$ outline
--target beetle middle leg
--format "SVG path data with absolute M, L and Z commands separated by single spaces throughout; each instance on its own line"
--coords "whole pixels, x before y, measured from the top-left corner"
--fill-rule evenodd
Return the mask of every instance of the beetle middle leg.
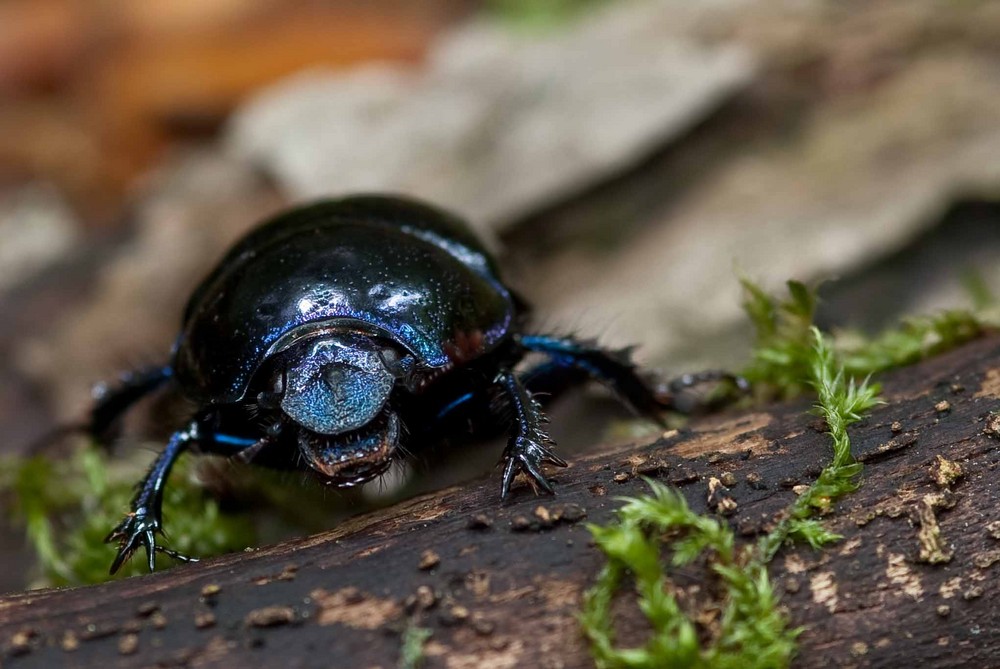
M 529 476 L 536 487 L 550 494 L 554 492 L 541 467 L 546 463 L 564 467 L 568 464 L 551 450 L 553 442 L 543 428 L 546 419 L 539 405 L 515 374 L 510 371 L 503 371 L 496 377 L 496 382 L 503 390 L 514 412 L 513 430 L 504 454 L 504 468 L 501 494 L 502 498 L 507 498 L 514 478 L 519 471 L 523 471 Z
M 83 427 L 90 436 L 102 443 L 107 441 L 108 434 L 113 424 L 138 401 L 160 388 L 172 377 L 172 367 L 164 365 L 160 365 L 133 370 L 122 375 L 116 386 L 99 385 L 94 389 L 95 402 L 90 412 L 88 421 Z
M 525 350 L 546 354 L 551 362 L 527 373 L 528 378 L 534 377 L 528 386 L 536 386 L 552 393 L 557 393 L 590 377 L 608 386 L 634 409 L 639 414 L 660 420 L 659 413 L 666 408 L 650 383 L 640 375 L 631 360 L 630 349 L 614 350 L 603 348 L 590 341 L 583 341 L 570 337 L 560 337 L 544 335 L 523 335 L 517 340 Z
M 164 365 L 136 369 L 122 374 L 115 385 L 99 384 L 93 389 L 93 404 L 87 416 L 84 420 L 58 426 L 44 433 L 27 446 L 28 454 L 42 453 L 54 443 L 68 435 L 87 434 L 96 444 L 108 448 L 115 434 L 116 423 L 135 403 L 162 387 L 173 375 L 172 368 Z
M 644 377 L 631 360 L 630 349 L 613 350 L 600 347 L 594 343 L 573 338 L 542 335 L 522 335 L 518 341 L 525 350 L 546 354 L 551 360 L 525 373 L 525 382 L 533 392 L 543 392 L 556 395 L 590 377 L 607 385 L 639 414 L 662 422 L 661 411 L 676 410 L 689 414 L 697 406 L 685 406 L 677 399 L 687 390 L 702 385 L 721 381 L 731 383 L 742 392 L 748 389 L 747 381 L 729 372 L 713 370 L 692 374 L 685 374 L 671 381 L 658 383 Z

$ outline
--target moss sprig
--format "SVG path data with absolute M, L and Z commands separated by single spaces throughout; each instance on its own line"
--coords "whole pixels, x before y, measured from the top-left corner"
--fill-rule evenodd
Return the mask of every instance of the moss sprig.
M 815 290 L 798 281 L 787 281 L 787 296 L 780 298 L 771 295 L 746 277 L 740 279 L 744 292 L 744 308 L 755 331 L 751 363 L 741 372 L 763 397 L 786 398 L 797 396 L 809 389 L 813 354 L 813 321 L 819 301 Z M 860 378 L 913 363 L 941 353 L 980 336 L 999 323 L 994 301 L 981 290 L 970 294 L 977 308 L 945 310 L 931 315 L 906 317 L 897 325 L 872 336 L 853 330 L 837 330 L 829 341 L 848 377 Z
M 741 374 L 757 388 L 766 390 L 768 395 L 779 397 L 791 397 L 806 391 L 812 358 L 812 340 L 811 329 L 818 302 L 815 291 L 799 281 L 787 281 L 788 296 L 784 299 L 776 299 L 746 277 L 740 279 L 744 292 L 744 309 L 756 333 L 751 362 Z
M 921 360 L 941 353 L 980 336 L 992 325 L 984 314 L 964 309 L 953 309 L 930 315 L 905 318 L 897 327 L 888 329 L 873 337 L 868 337 L 859 333 L 846 331 L 838 334 L 836 345 L 848 374 L 855 376 L 864 376 L 915 363 Z
M 403 631 L 400 655 L 398 665 L 399 669 L 418 669 L 423 666 L 426 658 L 424 651 L 425 643 L 429 640 L 433 633 L 431 629 L 420 627 L 414 621 L 410 621 Z
M 136 463 L 125 460 L 113 460 L 105 453 L 93 447 L 78 448 L 68 459 L 53 460 L 40 456 L 8 460 L 4 469 L 12 474 L 3 487 L 14 492 L 14 519 L 24 523 L 28 539 L 38 557 L 39 585 L 71 585 L 95 583 L 109 580 L 108 567 L 115 550 L 103 541 L 109 530 L 115 526 L 128 509 L 134 490 Z M 175 467 L 171 485 L 165 491 L 164 512 L 169 522 L 168 545 L 179 552 L 206 556 L 239 550 L 256 542 L 250 517 L 224 514 L 216 501 L 208 497 L 193 479 L 190 460 L 183 457 Z M 145 573 L 145 559 L 128 562 L 114 578 Z M 170 566 L 170 559 L 159 555 L 158 568 Z
M 594 587 L 586 593 L 580 621 L 589 640 L 597 666 L 602 669 L 672 667 L 754 669 L 786 666 L 794 651 L 795 630 L 789 630 L 786 618 L 780 611 L 765 568 L 746 551 L 737 551 L 732 530 L 724 522 L 692 512 L 681 494 L 653 480 L 645 479 L 651 494 L 637 498 L 623 498 L 624 504 L 617 512 L 618 522 L 607 526 L 588 526 L 598 547 L 608 556 L 608 564 L 603 568 Z M 664 538 L 671 552 L 670 567 L 686 566 L 706 554 L 710 570 L 727 595 L 720 604 L 721 614 L 707 645 L 701 640 L 705 632 L 683 611 L 660 559 Z M 626 572 L 635 578 L 639 607 L 654 631 L 643 647 L 615 648 L 613 623 L 610 613 L 612 601 Z
M 597 666 L 603 669 L 633 669 L 658 667 L 767 669 L 787 667 L 795 653 L 798 629 L 791 628 L 769 581 L 768 566 L 780 548 L 789 541 L 802 541 L 817 549 L 841 538 L 826 528 L 818 517 L 829 511 L 836 500 L 856 489 L 862 466 L 853 459 L 847 428 L 878 404 L 879 387 L 867 378 L 858 384 L 838 357 L 830 339 L 811 323 L 816 303 L 814 294 L 799 283 L 789 282 L 790 299 L 779 304 L 751 283 L 743 281 L 748 293 L 747 310 L 758 329 L 758 346 L 748 378 L 767 379 L 787 394 L 811 386 L 817 393 L 816 412 L 825 420 L 832 443 L 832 457 L 815 481 L 787 508 L 774 528 L 753 547 L 737 550 L 732 529 L 724 521 L 692 512 L 681 494 L 649 479 L 651 494 L 637 498 L 623 498 L 624 505 L 616 512 L 617 522 L 607 526 L 588 526 L 597 545 L 609 559 L 585 597 L 580 620 Z M 661 556 L 665 547 L 671 568 L 677 569 L 703 557 L 721 592 L 717 605 L 722 612 L 718 626 L 706 631 L 680 605 Z M 644 647 L 616 648 L 611 605 L 626 573 L 634 577 L 639 607 L 653 631 Z
M 761 540 L 760 549 L 763 561 L 768 563 L 788 539 L 803 540 L 816 549 L 839 539 L 839 535 L 829 532 L 814 516 L 828 512 L 835 500 L 857 488 L 857 478 L 861 472 L 861 464 L 856 462 L 852 456 L 847 427 L 861 420 L 864 415 L 880 402 L 879 397 L 880 387 L 866 379 L 861 384 L 846 376 L 845 366 L 837 364 L 834 351 L 827 337 L 813 326 L 811 330 L 814 340 L 809 382 L 817 392 L 816 412 L 825 420 L 832 443 L 833 454 L 830 462 L 824 467 L 816 481 L 792 504 L 779 524 Z

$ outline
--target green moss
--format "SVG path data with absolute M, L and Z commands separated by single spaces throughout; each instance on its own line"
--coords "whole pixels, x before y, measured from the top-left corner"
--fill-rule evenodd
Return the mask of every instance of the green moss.
M 787 281 L 788 297 L 779 301 L 747 278 L 741 278 L 744 294 L 744 308 L 756 332 L 751 362 L 741 373 L 757 390 L 769 396 L 788 397 L 800 394 L 807 389 L 811 363 L 813 339 L 811 329 L 817 304 L 815 291 L 796 281 Z
M 811 386 L 817 393 L 816 411 L 826 422 L 832 442 L 832 457 L 815 482 L 786 509 L 778 523 L 757 545 L 737 549 L 733 532 L 725 521 L 692 512 L 681 494 L 649 480 L 651 495 L 624 499 L 615 524 L 589 527 L 596 543 L 609 560 L 586 595 L 580 620 L 597 666 L 603 669 L 631 669 L 661 667 L 766 669 L 788 667 L 795 653 L 798 630 L 791 628 L 768 579 L 768 564 L 787 541 L 804 541 L 816 549 L 840 538 L 823 526 L 818 517 L 829 511 L 834 501 L 857 488 L 861 465 L 853 460 L 847 429 L 878 403 L 878 385 L 854 381 L 836 355 L 830 340 L 811 324 L 816 297 L 800 283 L 788 282 L 790 298 L 779 303 L 745 280 L 747 310 L 758 329 L 758 345 L 748 377 L 772 384 L 781 394 L 791 394 Z M 653 631 L 644 647 L 616 648 L 611 604 L 627 573 L 634 579 L 639 607 Z M 681 606 L 664 562 L 672 569 L 692 564 L 702 559 L 714 583 L 703 583 L 699 591 L 720 594 L 706 606 L 722 611 L 717 625 L 704 623 Z
M 887 330 L 872 338 L 855 332 L 843 332 L 838 334 L 835 345 L 842 358 L 845 369 L 851 375 L 862 376 L 912 364 L 928 357 L 942 353 L 981 335 L 992 325 L 984 315 L 969 310 L 955 309 L 928 316 L 911 317 L 904 320 L 898 327 Z
M 127 511 L 141 465 L 133 461 L 117 459 L 113 461 L 102 451 L 87 447 L 79 449 L 67 460 L 51 460 L 40 456 L 7 460 L 3 469 L 11 474 L 4 487 L 14 492 L 14 518 L 24 524 L 28 538 L 38 557 L 40 573 L 38 585 L 69 585 L 95 583 L 111 579 L 107 570 L 116 549 L 103 541 Z M 256 542 L 249 517 L 223 514 L 216 502 L 208 497 L 193 479 L 188 458 L 182 458 L 176 465 L 164 497 L 164 515 L 170 533 L 163 541 L 170 547 L 182 553 L 207 556 L 239 550 Z M 145 559 L 134 559 L 125 565 L 115 578 L 144 573 Z M 169 567 L 174 563 L 164 556 L 157 556 L 158 569 Z
M 993 308 L 997 305 L 997 301 L 996 296 L 982 274 L 973 267 L 970 267 L 961 273 L 960 280 L 973 306 L 973 309 L 980 312 Z
M 405 629 L 402 636 L 402 644 L 398 669 L 419 669 L 424 663 L 424 644 L 432 635 L 432 630 L 420 627 L 412 622 Z
M 816 549 L 841 537 L 826 530 L 814 517 L 829 511 L 834 501 L 857 488 L 856 480 L 861 471 L 861 465 L 853 460 L 847 427 L 858 421 L 879 402 L 879 387 L 866 380 L 858 385 L 853 378 L 847 379 L 844 365 L 838 365 L 830 342 L 817 328 L 813 327 L 814 346 L 810 369 L 809 383 L 815 388 L 818 398 L 816 411 L 827 424 L 833 450 L 831 461 L 824 467 L 816 481 L 792 504 L 776 527 L 762 539 L 759 548 L 762 561 L 769 562 L 787 539 L 803 540 Z
M 681 494 L 646 478 L 652 493 L 648 496 L 624 500 L 624 506 L 617 511 L 618 523 L 606 526 L 589 526 L 598 547 L 608 556 L 608 563 L 599 575 L 595 586 L 586 593 L 580 620 L 598 667 L 602 669 L 669 667 L 755 669 L 787 666 L 794 652 L 796 631 L 790 629 L 769 581 L 766 568 L 747 551 L 737 551 L 732 530 L 724 522 L 692 512 Z M 664 543 L 670 552 L 669 565 L 674 568 L 689 565 L 704 554 L 716 584 L 704 590 L 719 589 L 725 593 L 718 605 L 722 612 L 706 644 L 702 640 L 705 633 L 682 609 L 661 558 Z M 649 640 L 643 647 L 615 648 L 611 603 L 626 573 L 634 578 L 640 608 L 653 630 Z
M 745 310 L 755 331 L 755 340 L 751 362 L 742 373 L 754 386 L 761 397 L 790 398 L 808 391 L 813 355 L 812 323 L 818 302 L 815 290 L 797 281 L 787 281 L 788 295 L 783 298 L 774 297 L 748 279 L 742 278 Z M 996 326 L 996 317 L 985 310 L 995 304 L 986 287 L 967 284 L 977 310 L 953 309 L 930 315 L 905 318 L 899 325 L 872 336 L 850 330 L 836 331 L 830 345 L 837 353 L 847 375 L 860 378 L 890 369 L 911 364 L 953 348 L 981 335 L 988 329 Z

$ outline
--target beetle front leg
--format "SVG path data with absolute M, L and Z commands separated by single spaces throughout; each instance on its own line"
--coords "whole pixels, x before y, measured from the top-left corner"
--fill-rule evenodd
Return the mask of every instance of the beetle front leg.
M 512 371 L 503 371 L 496 377 L 496 383 L 502 388 L 514 411 L 514 429 L 504 453 L 504 468 L 501 495 L 503 499 L 507 498 L 514 479 L 519 471 L 525 472 L 534 486 L 550 494 L 554 493 L 551 485 L 544 475 L 542 467 L 547 463 L 562 467 L 568 466 L 566 462 L 554 454 L 550 447 L 555 444 L 541 426 L 547 421 L 538 404 Z
M 200 439 L 199 423 L 193 419 L 186 428 L 173 434 L 164 450 L 157 458 L 140 484 L 131 504 L 131 511 L 106 537 L 105 542 L 119 541 L 119 549 L 110 569 L 111 574 L 115 574 L 141 545 L 145 548 L 149 568 L 152 572 L 155 567 L 155 554 L 157 550 L 183 561 L 193 560 L 156 544 L 156 534 L 162 532 L 162 509 L 163 493 L 167 478 L 178 457 Z
M 185 562 L 196 562 L 196 559 L 156 544 L 156 533 L 162 533 L 162 500 L 167 478 L 178 457 L 196 443 L 202 452 L 229 457 L 236 457 L 249 461 L 263 448 L 273 443 L 271 435 L 265 435 L 259 439 L 252 439 L 206 430 L 201 419 L 194 419 L 185 429 L 174 433 L 163 452 L 159 455 L 140 484 L 131 505 L 131 511 L 106 538 L 106 542 L 119 541 L 119 551 L 109 571 L 114 575 L 140 546 L 145 547 L 149 569 L 153 572 L 155 565 L 155 552 L 159 551 L 175 559 Z

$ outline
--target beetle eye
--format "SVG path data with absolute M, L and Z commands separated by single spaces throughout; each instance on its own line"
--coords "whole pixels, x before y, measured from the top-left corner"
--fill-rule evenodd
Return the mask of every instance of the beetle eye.
M 377 352 L 386 370 L 396 378 L 405 378 L 412 371 L 414 364 L 412 356 L 402 354 L 398 349 L 390 347 L 384 347 Z

